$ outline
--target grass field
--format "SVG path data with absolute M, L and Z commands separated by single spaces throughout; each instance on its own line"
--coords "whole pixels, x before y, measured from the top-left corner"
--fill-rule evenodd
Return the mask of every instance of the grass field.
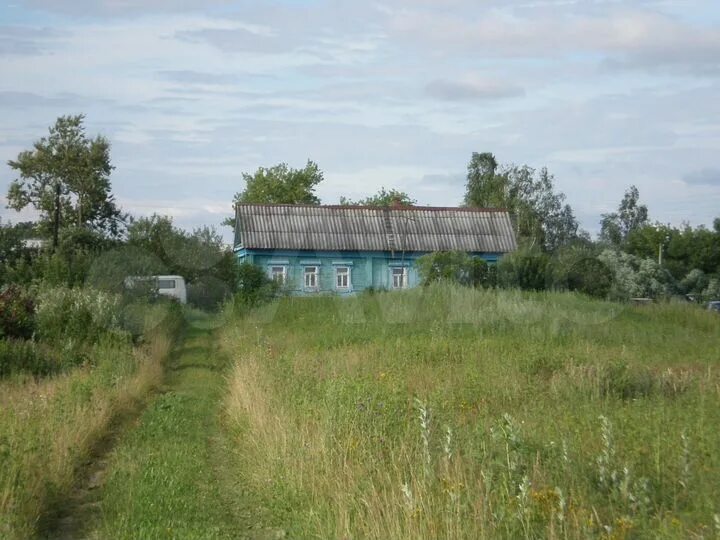
M 634 308 L 567 294 L 481 291 L 440 286 L 397 294 L 378 294 L 352 298 L 287 298 L 242 317 L 229 317 L 220 337 L 223 351 L 235 360 L 225 407 L 242 458 L 234 467 L 238 480 L 263 501 L 273 525 L 295 538 L 720 538 L 720 371 L 720 317 L 689 305 L 657 305 Z
M 128 339 L 108 338 L 101 341 L 91 349 L 89 364 L 49 378 L 13 377 L 0 381 L 0 539 L 28 539 L 38 535 L 56 538 L 52 530 L 60 512 L 96 448 L 111 429 L 111 424 L 140 409 L 148 394 L 162 383 L 164 376 L 163 363 L 171 351 L 182 320 L 169 318 L 147 334 L 144 345 L 134 347 Z

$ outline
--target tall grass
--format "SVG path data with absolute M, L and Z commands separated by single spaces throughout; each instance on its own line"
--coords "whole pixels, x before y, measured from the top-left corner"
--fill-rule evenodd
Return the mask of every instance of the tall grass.
M 567 294 L 476 291 L 443 285 L 421 290 L 344 299 L 329 298 L 285 299 L 242 318 L 230 318 L 222 337 L 223 347 L 236 358 L 227 404 L 228 417 L 238 430 L 237 443 L 245 460 L 236 474 L 267 499 L 278 525 L 297 538 L 680 538 L 712 536 L 720 503 L 715 492 L 720 478 L 720 432 L 720 378 L 717 373 L 720 319 L 691 306 L 663 305 L 633 308 Z
M 92 348 L 93 362 L 62 375 L 42 380 L 14 378 L 0 382 L 0 538 L 23 539 L 37 534 L 40 518 L 71 490 L 77 469 L 88 456 L 113 419 L 135 408 L 152 388 L 160 384 L 163 377 L 163 362 L 170 352 L 179 322 L 177 317 L 166 317 L 165 322 L 153 329 L 143 347 L 133 348 L 129 341 L 115 339 L 109 335 Z

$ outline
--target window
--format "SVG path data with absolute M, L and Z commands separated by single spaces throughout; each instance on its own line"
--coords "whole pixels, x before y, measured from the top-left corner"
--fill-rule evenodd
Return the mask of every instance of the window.
M 176 287 L 176 280 L 172 279 L 159 279 L 157 282 L 157 288 L 160 289 L 175 289 Z
M 271 266 L 270 271 L 270 277 L 275 281 L 281 285 L 284 285 L 286 281 L 286 266 Z
M 318 266 L 306 266 L 304 272 L 304 283 L 306 289 L 318 289 Z
M 335 268 L 336 272 L 336 289 L 348 289 L 350 286 L 350 268 L 345 266 L 339 266 Z
M 392 268 L 392 288 L 397 289 L 406 288 L 407 284 L 407 267 L 398 267 L 396 268 Z

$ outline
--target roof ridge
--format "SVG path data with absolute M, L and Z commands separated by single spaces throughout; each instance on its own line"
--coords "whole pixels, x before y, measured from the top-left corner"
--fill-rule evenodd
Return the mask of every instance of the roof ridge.
M 509 212 L 507 208 L 458 207 L 436 206 L 387 206 L 333 205 L 293 204 L 263 203 L 235 203 L 234 207 L 255 207 L 278 208 L 306 208 L 327 209 L 366 210 L 389 211 L 442 211 L 473 212 L 490 212 L 494 213 Z

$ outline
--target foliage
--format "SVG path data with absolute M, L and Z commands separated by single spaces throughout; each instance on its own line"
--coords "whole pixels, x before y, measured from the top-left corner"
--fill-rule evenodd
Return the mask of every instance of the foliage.
M 508 179 L 503 175 L 498 173 L 498 163 L 493 153 L 481 153 L 473 152 L 467 167 L 467 178 L 465 200 L 467 206 L 486 208 L 501 208 L 507 206 Z
M 317 185 L 323 181 L 323 173 L 315 162 L 309 160 L 303 169 L 295 169 L 290 167 L 284 162 L 269 168 L 261 167 L 253 174 L 243 173 L 242 178 L 246 185 L 244 190 L 236 194 L 234 198 L 234 204 L 244 203 L 261 204 L 305 204 L 316 205 L 321 203 L 315 192 Z M 226 219 L 223 224 L 234 227 L 234 219 Z
M 66 286 L 71 287 L 82 286 L 86 283 L 89 274 L 98 257 L 105 251 L 116 245 L 117 241 L 105 237 L 101 233 L 84 228 L 72 226 L 61 230 L 57 248 L 53 251 L 42 251 L 32 262 L 32 274 L 35 280 L 41 281 L 48 286 Z
M 36 316 L 37 334 L 40 339 L 58 343 L 69 340 L 81 343 L 96 343 L 102 335 L 108 332 L 122 332 L 122 305 L 120 296 L 87 288 L 83 289 L 72 289 L 64 287 L 42 289 L 37 296 L 37 312 Z
M 136 219 L 128 227 L 128 247 L 135 253 L 143 253 L 138 259 L 126 258 L 127 275 L 148 275 L 164 273 L 183 276 L 193 292 L 189 298 L 200 307 L 215 308 L 236 289 L 236 262 L 233 254 L 224 243 L 221 235 L 213 227 L 201 227 L 189 233 L 174 227 L 171 217 L 154 215 L 147 218 Z M 122 257 L 121 253 L 115 257 Z
M 683 294 L 688 294 L 696 296 L 701 296 L 710 284 L 710 277 L 705 274 L 701 269 L 693 269 L 678 283 L 678 287 Z
M 554 178 L 545 167 L 538 171 L 527 166 L 510 165 L 499 167 L 493 155 L 488 153 L 481 154 L 473 153 L 468 169 L 468 178 L 466 187 L 465 204 L 469 206 L 503 208 L 507 209 L 515 216 L 518 238 L 531 246 L 541 246 L 544 250 L 552 252 L 578 238 L 578 223 L 570 206 L 565 203 L 565 195 L 555 191 Z
M 229 284 L 211 276 L 201 276 L 193 282 L 188 285 L 187 293 L 188 303 L 193 306 L 208 311 L 214 311 L 218 309 L 226 299 L 230 298 L 231 290 Z
M 3 224 L 0 219 L 0 284 L 6 283 L 28 283 L 30 279 L 30 272 L 26 269 L 37 256 L 37 250 L 25 247 L 24 241 L 34 235 L 35 225 L 30 222 L 23 222 L 15 224 Z
M 85 133 L 83 115 L 71 116 L 61 116 L 49 130 L 49 135 L 35 142 L 32 149 L 21 152 L 16 159 L 8 162 L 9 166 L 19 173 L 19 178 L 11 183 L 8 193 L 8 202 L 10 207 L 20 211 L 30 205 L 42 213 L 42 226 L 51 233 L 53 247 L 57 247 L 61 228 L 73 225 L 77 227 L 86 227 L 116 237 L 120 232 L 124 217 L 117 206 L 111 193 L 110 175 L 113 168 L 110 163 L 109 142 L 102 135 L 90 140 Z
M 688 225 L 678 228 L 657 223 L 642 226 L 629 233 L 623 249 L 629 253 L 644 258 L 658 259 L 658 250 L 662 249 L 663 266 L 667 268 L 676 279 L 681 279 L 689 272 L 694 269 L 698 269 L 707 274 L 720 273 L 720 233 L 703 227 L 693 228 Z
M 570 206 L 564 203 L 566 196 L 562 193 L 555 193 L 554 178 L 545 167 L 538 171 L 528 167 L 507 166 L 503 173 L 508 179 L 508 208 L 515 213 L 517 221 L 518 236 L 533 245 L 537 244 L 547 251 L 552 252 L 578 238 L 578 223 Z
M 549 256 L 537 249 L 521 249 L 513 253 L 504 256 L 498 264 L 498 283 L 501 287 L 508 288 L 516 288 L 537 291 L 544 290 L 547 286 L 547 272 L 550 261 Z
M 552 289 L 574 291 L 597 298 L 607 298 L 611 290 L 613 277 L 613 273 L 603 262 L 599 260 L 595 249 L 577 246 L 570 246 L 559 251 L 552 260 L 548 270 L 552 277 Z
M 406 192 L 394 189 L 387 190 L 382 186 L 378 193 L 360 200 L 354 201 L 344 197 L 340 197 L 340 205 L 347 206 L 368 206 L 379 207 L 406 206 L 413 206 L 418 202 L 409 196 Z
M 720 276 L 716 276 L 709 279 L 707 287 L 704 290 L 702 294 L 702 298 L 707 301 L 720 300 Z
M 670 296 L 675 292 L 676 288 L 675 282 L 671 274 L 651 259 L 644 259 L 619 251 L 606 249 L 598 257 L 600 261 L 606 265 L 613 275 L 613 285 L 611 289 L 611 295 L 614 299 L 625 300 L 632 298 L 657 298 Z
M 6 275 L 6 270 L 7 266 L 13 264 L 23 250 L 23 243 L 20 235 L 15 227 L 8 225 L 3 225 L 0 220 L 0 283 L 3 283 Z
M 454 282 L 463 285 L 477 287 L 489 287 L 494 286 L 495 269 L 487 264 L 483 259 L 472 257 L 465 252 L 457 251 L 437 252 L 424 255 L 415 262 L 423 285 L 428 285 L 435 282 L 442 281 Z
M 233 305 L 239 311 L 258 306 L 269 301 L 276 296 L 280 289 L 280 284 L 272 279 L 259 267 L 248 262 L 238 264 L 237 271 L 237 290 L 233 298 Z
M 28 292 L 15 285 L 12 285 L 4 288 L 0 288 L 0 339 L 5 338 L 30 339 L 34 333 L 35 325 L 35 302 Z
M 646 206 L 639 204 L 639 190 L 633 185 L 628 189 L 619 205 L 617 212 L 602 215 L 601 226 L 600 239 L 610 245 L 619 246 L 625 243 L 631 233 L 646 225 L 648 221 L 648 210 Z

